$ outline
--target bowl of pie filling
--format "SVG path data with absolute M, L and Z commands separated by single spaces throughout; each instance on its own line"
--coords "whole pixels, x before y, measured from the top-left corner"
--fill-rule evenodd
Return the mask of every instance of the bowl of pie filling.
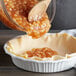
M 11 56 L 13 63 L 18 67 L 22 69 L 34 72 L 48 73 L 51 72 L 58 72 L 62 71 L 67 70 L 75 66 L 76 62 L 75 60 L 76 58 L 76 37 L 73 37 L 65 33 L 64 34 L 56 33 L 52 34 L 54 33 L 50 34 L 52 33 L 48 33 L 43 36 L 37 39 L 33 39 L 31 36 L 25 35 L 21 35 L 14 38 L 10 40 L 4 45 L 4 49 L 7 54 Z

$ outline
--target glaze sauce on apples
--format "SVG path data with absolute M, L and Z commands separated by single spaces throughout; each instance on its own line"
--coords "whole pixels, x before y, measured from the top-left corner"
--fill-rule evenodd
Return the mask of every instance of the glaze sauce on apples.
M 26 55 L 27 53 L 28 57 L 32 57 L 37 56 L 35 57 L 45 58 L 52 57 L 54 55 L 58 55 L 58 53 L 57 52 L 52 50 L 52 49 L 46 47 L 44 48 L 35 48 L 30 51 L 26 51 Z

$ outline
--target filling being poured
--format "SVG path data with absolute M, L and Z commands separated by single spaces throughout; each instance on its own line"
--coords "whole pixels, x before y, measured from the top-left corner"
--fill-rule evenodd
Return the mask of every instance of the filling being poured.
M 28 15 L 30 11 L 38 2 L 38 0 L 4 0 L 6 8 L 9 14 L 16 23 L 20 25 L 19 26 L 23 27 L 25 29 L 21 29 L 21 31 L 25 31 L 26 33 L 34 38 L 38 38 L 45 34 L 45 33 L 49 31 L 50 27 L 51 27 L 50 24 L 47 14 L 45 13 L 41 19 L 37 21 L 35 21 L 29 22 L 28 19 Z M 16 27 L 16 25 L 11 26 L 11 25 L 7 26 L 15 29 L 18 29 L 14 27 Z M 6 24 L 8 25 L 8 23 Z M 20 30 L 19 28 L 18 30 Z

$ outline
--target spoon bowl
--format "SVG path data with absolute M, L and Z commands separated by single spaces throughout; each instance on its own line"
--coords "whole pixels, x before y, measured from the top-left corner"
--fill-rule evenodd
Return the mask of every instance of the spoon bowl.
M 29 22 L 36 21 L 40 19 L 41 19 L 44 14 L 45 12 L 46 14 L 46 11 L 51 1 L 52 0 L 44 0 L 42 1 L 41 1 L 32 8 L 28 15 L 28 18 Z

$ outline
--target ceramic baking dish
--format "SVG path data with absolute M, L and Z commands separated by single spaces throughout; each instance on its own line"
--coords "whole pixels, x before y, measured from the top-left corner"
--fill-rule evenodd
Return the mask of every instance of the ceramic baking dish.
M 67 70 L 75 66 L 76 62 L 76 56 L 65 59 L 67 58 L 64 59 L 51 61 L 52 60 L 46 61 L 48 60 L 40 61 L 31 59 L 27 59 L 17 56 L 14 54 L 10 52 L 9 51 L 7 48 L 8 45 L 7 44 L 10 40 L 6 43 L 5 43 L 4 47 L 5 53 L 11 56 L 13 62 L 16 66 L 25 70 L 36 72 L 46 73 L 53 72 L 58 72 L 62 71 Z M 48 35 L 52 38 L 50 39 L 54 39 L 49 41 L 52 43 L 50 47 L 55 50 L 57 51 L 57 50 L 61 51 L 59 50 L 64 49 L 62 51 L 64 52 L 62 54 L 66 52 L 67 49 L 67 53 L 72 53 L 69 51 L 75 52 L 74 51 L 76 52 L 75 48 L 76 50 L 76 44 L 75 46 L 76 42 L 76 38 L 66 34 L 53 34 L 47 33 L 45 37 L 44 38 L 45 40 Z M 25 36 L 27 35 L 24 35 L 20 36 L 19 36 L 12 39 L 11 40 L 19 38 L 23 36 Z M 54 48 L 52 45 L 53 45 L 57 46 L 56 45 L 58 46 Z M 55 44 L 52 42 L 57 42 Z M 28 37 L 27 41 L 29 39 Z M 65 43 L 62 42 L 66 41 L 65 42 Z M 20 48 L 19 46 L 18 50 Z M 48 39 L 47 42 L 49 39 L 48 37 Z M 28 46 L 28 41 L 27 44 Z M 67 44 L 66 46 L 64 45 Z M 57 38 L 59 39 L 56 39 Z M 31 46 L 31 43 L 30 44 Z M 64 46 L 61 46 L 62 45 Z M 73 48 L 73 51 L 72 50 Z

